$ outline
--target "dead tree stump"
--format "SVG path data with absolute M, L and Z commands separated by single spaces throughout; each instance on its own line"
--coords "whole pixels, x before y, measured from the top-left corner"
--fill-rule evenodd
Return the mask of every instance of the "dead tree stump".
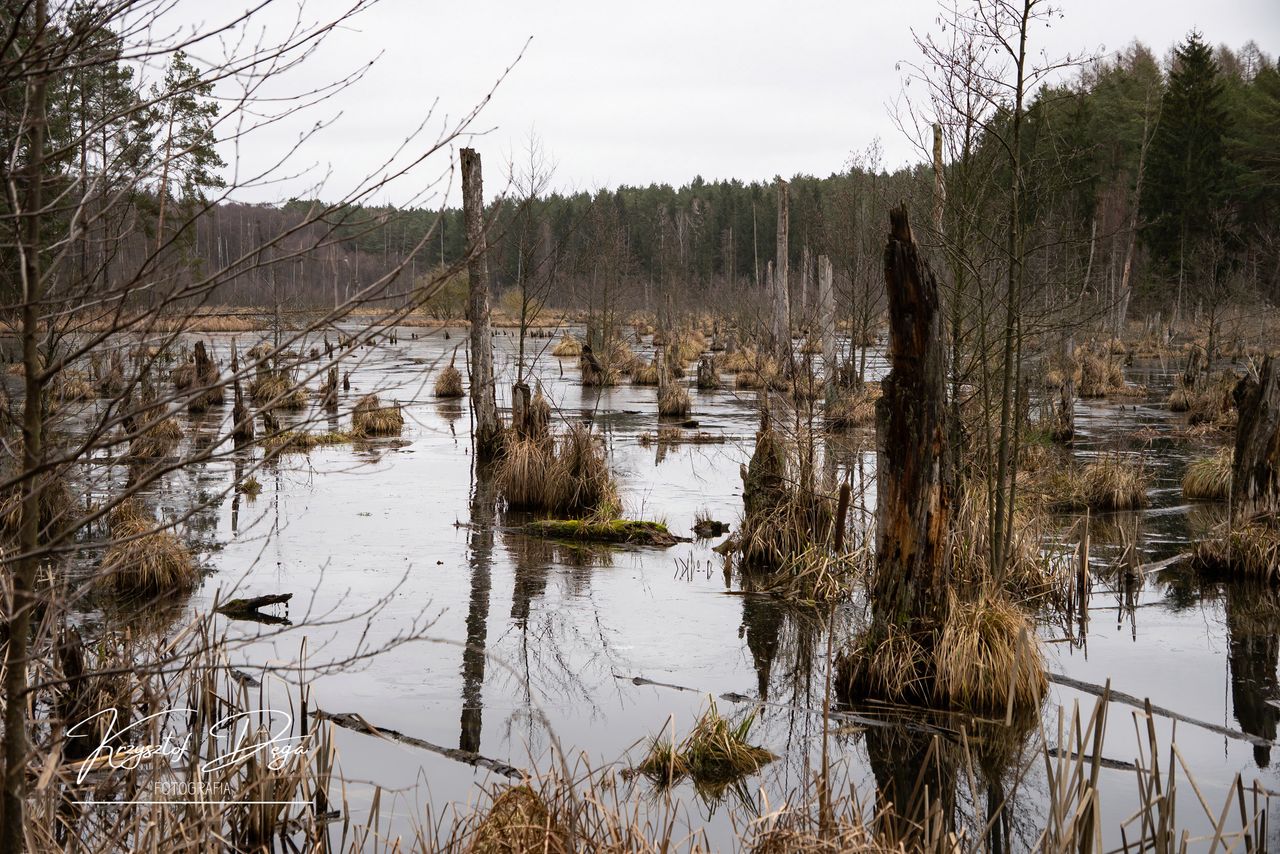
M 1264 362 L 1257 380 L 1247 376 L 1238 383 L 1234 393 L 1239 416 L 1232 468 L 1232 515 L 1241 521 L 1260 516 L 1280 517 L 1280 368 L 1275 357 L 1268 356 Z
M 922 621 L 935 625 L 940 622 L 946 607 L 950 508 L 946 405 L 946 356 L 937 282 L 917 249 L 904 206 L 890 211 L 891 230 L 884 257 L 890 324 L 890 373 L 882 383 L 883 396 L 877 403 L 877 557 L 872 589 L 872 608 L 876 619 L 909 628 Z
M 464 148 L 460 151 L 465 231 L 467 236 L 469 289 L 468 316 L 470 323 L 470 396 L 475 419 L 475 442 L 477 455 L 485 460 L 495 456 L 501 444 L 501 429 L 496 402 L 496 393 L 490 320 L 491 308 L 483 202 L 481 157 L 474 149 Z

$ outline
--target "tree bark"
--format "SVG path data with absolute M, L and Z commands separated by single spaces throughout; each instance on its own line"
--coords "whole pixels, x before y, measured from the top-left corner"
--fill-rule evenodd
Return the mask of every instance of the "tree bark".
M 1235 394 L 1239 415 L 1232 471 L 1232 514 L 1235 519 L 1245 521 L 1261 514 L 1273 515 L 1280 514 L 1280 367 L 1275 356 L 1268 356 L 1264 362 L 1258 380 L 1244 379 L 1236 386 Z
M 469 299 L 468 312 L 470 323 L 470 396 L 475 422 L 475 445 L 478 458 L 489 459 L 496 455 L 501 441 L 501 425 L 498 418 L 490 320 L 491 307 L 486 239 L 484 225 L 481 157 L 474 149 L 462 148 L 461 153 L 462 184 L 465 227 L 468 244 Z
M 0 816 L 0 850 L 8 854 L 25 849 L 24 818 L 28 748 L 27 687 L 32 616 L 36 606 L 35 586 L 40 560 L 36 553 L 40 539 L 40 505 L 45 475 L 41 470 L 43 463 L 44 391 L 46 379 L 39 351 L 40 324 L 39 309 L 42 299 L 41 224 L 47 94 L 47 66 L 30 76 L 25 127 L 28 143 L 21 216 L 20 274 L 23 293 L 21 328 L 25 391 L 22 426 L 22 466 L 27 479 L 21 483 L 22 495 L 17 559 L 12 578 L 12 609 L 6 624 L 4 691 L 4 785 Z M 47 0 L 36 0 L 33 17 L 35 40 L 31 52 L 42 66 L 48 20 Z
M 885 251 L 885 270 L 890 320 L 890 372 L 882 384 L 883 396 L 877 403 L 877 563 L 871 598 L 877 619 L 899 625 L 937 621 L 943 611 L 948 563 L 947 539 L 950 525 L 949 455 L 946 443 L 945 348 L 937 283 L 914 242 L 905 206 L 890 211 L 891 232 Z
M 790 344 L 790 310 L 788 278 L 789 189 L 787 182 L 780 178 L 777 181 L 777 249 L 772 281 L 773 285 L 773 301 L 772 334 L 775 348 L 779 354 L 785 356 L 789 354 Z
M 837 376 L 839 369 L 837 362 L 835 306 L 832 263 L 827 255 L 818 255 L 818 312 L 822 330 L 823 372 L 827 404 L 833 403 L 837 383 Z

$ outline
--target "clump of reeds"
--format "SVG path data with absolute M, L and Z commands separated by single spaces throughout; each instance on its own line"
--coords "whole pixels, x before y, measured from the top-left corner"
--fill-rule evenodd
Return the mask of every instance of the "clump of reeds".
M 1043 659 L 1032 626 L 1025 613 L 997 591 L 972 602 L 960 601 L 953 595 L 934 654 L 935 664 L 934 692 L 943 705 L 982 714 L 1001 715 L 1011 708 L 1024 712 L 1038 707 L 1047 690 Z
M 749 464 L 742 468 L 744 512 L 736 544 L 746 565 L 777 570 L 793 558 L 806 552 L 813 545 L 831 541 L 836 523 L 836 502 L 831 496 L 799 485 L 811 480 L 800 476 L 803 465 L 796 443 L 773 429 L 766 418 L 757 434 L 756 446 Z
M 1210 456 L 1198 459 L 1189 464 L 1182 481 L 1183 495 L 1189 499 L 1223 500 L 1229 497 L 1232 481 L 1233 448 L 1223 447 Z
M 113 541 L 104 557 L 98 583 L 118 593 L 137 594 L 151 594 L 190 589 L 199 580 L 199 571 L 188 549 L 172 531 L 159 529 L 154 519 L 147 514 L 136 499 L 130 498 L 121 502 L 110 514 L 109 525 Z
M 334 446 L 350 442 L 359 437 L 354 431 L 338 430 L 334 431 L 312 432 L 302 429 L 275 431 L 263 439 L 262 444 L 267 451 L 276 453 L 293 452 L 308 452 L 316 448 Z
M 683 386 L 673 382 L 668 382 L 663 387 L 659 395 L 658 404 L 659 415 L 663 417 L 683 417 L 687 415 L 691 407 L 690 396 Z
M 760 590 L 783 598 L 790 602 L 821 603 L 839 602 L 847 599 L 859 581 L 866 578 L 867 571 L 874 564 L 875 556 L 869 541 L 864 541 L 858 548 L 834 553 L 825 543 L 811 546 L 803 552 L 790 558 L 774 571 L 758 579 Z
M 878 383 L 865 383 L 860 388 L 841 389 L 832 403 L 826 407 L 824 414 L 827 426 L 837 429 L 851 428 L 870 424 L 875 420 L 876 402 L 881 397 L 881 390 Z
M 454 399 L 462 397 L 464 393 L 462 377 L 454 362 L 456 353 L 450 362 L 438 375 L 434 387 L 434 396 L 443 399 Z
M 291 410 L 295 411 L 305 409 L 308 403 L 308 397 L 305 389 L 289 382 L 284 370 L 267 369 L 260 372 L 250 384 L 250 396 L 256 404 L 274 409 Z
M 616 514 L 619 504 L 617 489 L 602 448 L 597 443 L 589 427 L 579 423 L 571 426 L 558 437 L 517 438 L 509 442 L 497 467 L 496 479 L 499 490 L 510 508 L 540 511 L 569 518 L 593 515 L 611 517 Z
M 1218 526 L 1198 543 L 1193 554 L 1193 563 L 1201 569 L 1216 573 L 1245 575 L 1265 579 L 1271 582 L 1280 580 L 1280 516 L 1273 514 L 1258 516 L 1232 526 L 1225 523 Z
M 48 535 L 60 529 L 63 517 L 74 504 L 70 489 L 65 479 L 57 474 L 47 474 L 42 477 L 42 486 L 38 499 L 40 530 Z M 21 526 L 24 484 L 16 483 L 0 494 L 0 534 L 7 538 L 17 537 Z M 14 453 L 20 458 L 22 453 L 20 442 Z
M 150 460 L 168 456 L 184 435 L 177 420 L 172 417 L 167 417 L 157 422 L 131 440 L 128 456 L 133 459 L 142 460 Z
M 361 436 L 398 436 L 403 431 L 404 418 L 399 405 L 383 406 L 375 393 L 362 398 L 355 406 L 352 413 L 352 424 L 354 433 Z
M 472 833 L 468 851 L 472 854 L 530 854 L 537 851 L 546 854 L 567 854 L 571 849 L 564 830 L 558 826 L 543 798 L 526 784 L 508 787 L 494 798 L 493 802 Z
M 657 363 L 638 359 L 628 372 L 632 383 L 636 385 L 657 386 L 660 378 Z
M 581 342 L 575 337 L 567 333 L 556 343 L 551 352 L 552 355 L 558 357 L 575 357 L 580 355 L 582 350 Z
M 750 744 L 748 737 L 755 718 L 754 712 L 745 715 L 736 725 L 720 715 L 713 699 L 709 699 L 709 707 L 692 730 L 679 745 L 657 738 L 651 741 L 648 753 L 635 770 L 661 785 L 670 785 L 688 776 L 700 793 L 717 797 L 726 788 L 743 777 L 756 772 L 775 758 L 769 750 Z
M 865 634 L 836 660 L 836 682 L 843 697 L 873 697 L 888 701 L 929 706 L 933 698 L 933 672 L 931 652 L 922 640 L 932 642 L 932 638 L 920 638 L 900 627 L 891 624 L 879 635 Z
M 236 491 L 251 499 L 256 498 L 261 492 L 262 487 L 260 482 L 255 476 L 251 475 L 237 484 Z
M 1058 497 L 1052 504 L 1057 509 L 1127 510 L 1143 507 L 1147 502 L 1148 476 L 1142 464 L 1117 454 L 1100 457 L 1078 469 L 1067 470 L 1056 480 L 1055 491 Z
M 97 394 L 94 388 L 83 374 L 79 372 L 65 370 L 58 373 L 53 384 L 53 397 L 60 402 L 72 402 L 92 400 L 96 398 Z
M 1127 385 L 1122 365 L 1108 353 L 1103 353 L 1088 348 L 1078 351 L 1076 386 L 1080 398 L 1097 398 L 1125 394 L 1140 395 L 1145 394 L 1145 389 Z

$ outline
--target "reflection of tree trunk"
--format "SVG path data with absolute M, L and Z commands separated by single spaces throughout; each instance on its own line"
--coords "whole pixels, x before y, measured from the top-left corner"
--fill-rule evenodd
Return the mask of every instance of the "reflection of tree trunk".
M 749 595 L 743 598 L 743 617 L 742 628 L 757 674 L 759 699 L 767 699 L 771 667 L 777 655 L 783 618 L 780 608 L 774 603 L 759 597 Z
M 877 786 L 877 812 L 884 811 L 881 820 L 890 826 L 882 828 L 889 838 L 910 839 L 915 829 L 931 819 L 932 809 L 939 810 L 945 827 L 951 827 L 953 822 L 957 771 L 952 750 L 938 737 L 894 727 L 869 727 L 864 735 L 868 756 Z M 891 803 L 893 809 L 885 809 Z
M 478 467 L 471 504 L 471 530 L 469 538 L 469 560 L 471 575 L 471 588 L 466 623 L 467 644 L 463 652 L 462 675 L 463 680 L 460 749 L 479 753 L 481 742 L 485 653 L 490 595 L 496 494 L 492 474 Z
M 1228 649 L 1232 702 L 1236 719 L 1244 732 L 1272 741 L 1276 740 L 1280 711 L 1273 703 L 1279 698 L 1277 668 L 1280 657 L 1280 598 L 1274 590 L 1247 583 L 1232 583 L 1226 587 L 1225 609 L 1229 643 Z M 1269 767 L 1270 747 L 1254 745 L 1254 759 L 1260 768 Z

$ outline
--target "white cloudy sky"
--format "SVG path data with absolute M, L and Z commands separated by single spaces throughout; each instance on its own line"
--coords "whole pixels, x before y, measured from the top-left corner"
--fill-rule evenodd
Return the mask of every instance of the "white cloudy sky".
M 473 127 L 489 133 L 471 143 L 485 156 L 488 189 L 499 189 L 502 162 L 534 128 L 558 163 L 554 183 L 559 189 L 592 189 L 656 181 L 680 184 L 694 177 L 767 179 L 776 174 L 830 174 L 878 137 L 891 167 L 912 156 L 912 148 L 890 120 L 890 105 L 902 88 L 898 63 L 917 59 L 911 31 L 933 28 L 937 7 L 931 0 L 861 1 L 668 0 L 622 3 L 602 0 L 384 0 L 332 35 L 320 51 L 280 84 L 299 91 L 378 59 L 362 80 L 325 105 L 256 134 L 236 151 L 226 150 L 245 174 L 264 167 L 318 119 L 335 119 L 291 161 L 292 170 L 309 169 L 306 176 L 239 193 L 247 201 L 271 201 L 301 192 L 325 177 L 324 198 L 337 198 L 378 165 L 419 123 L 437 98 L 437 117 L 461 115 L 478 101 L 523 48 L 524 54 Z M 1063 17 L 1033 35 L 1033 48 L 1050 53 L 1117 50 L 1137 36 L 1160 54 L 1194 27 L 1213 43 L 1242 44 L 1251 38 L 1272 55 L 1280 46 L 1280 2 L 1270 0 L 1062 0 Z M 404 204 L 448 163 L 440 156 L 425 170 L 378 195 L 378 199 Z M 212 22 L 233 11 L 230 5 L 203 2 L 180 7 L 188 22 Z M 258 18 L 270 36 L 297 13 L 292 0 Z M 345 5 L 337 0 L 312 0 L 304 13 L 314 19 L 334 14 Z

